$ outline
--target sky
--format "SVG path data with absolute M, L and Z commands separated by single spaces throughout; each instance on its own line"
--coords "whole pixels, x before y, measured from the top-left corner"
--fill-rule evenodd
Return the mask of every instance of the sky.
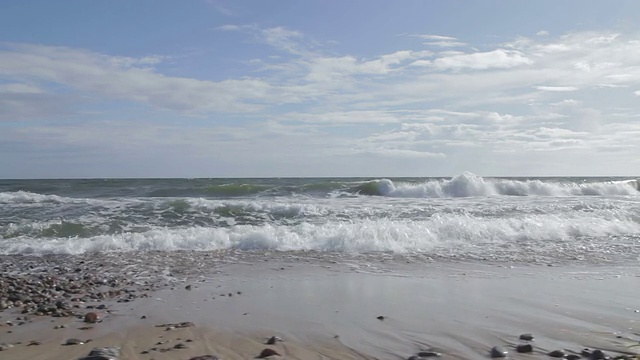
M 228 177 L 451 176 L 469 172 L 482 176 L 640 176 L 640 1 L 549 0 L 423 1 L 340 0 L 276 1 L 215 0 L 61 1 L 7 0 L 0 2 L 0 178 Z

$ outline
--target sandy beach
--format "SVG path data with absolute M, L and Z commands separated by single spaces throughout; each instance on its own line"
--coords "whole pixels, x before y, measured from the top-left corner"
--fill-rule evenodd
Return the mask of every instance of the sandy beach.
M 640 338 L 640 271 L 634 266 L 498 264 L 444 261 L 425 262 L 418 258 L 325 256 L 272 252 L 241 255 L 182 251 L 173 255 L 172 272 L 148 291 L 127 302 L 105 299 L 75 303 L 75 317 L 28 316 L 26 322 L 18 307 L 3 311 L 0 343 L 5 344 L 2 359 L 81 359 L 95 347 L 110 346 L 120 347 L 120 359 L 188 359 L 201 355 L 215 355 L 222 359 L 255 359 L 266 347 L 275 350 L 283 359 L 405 359 L 429 350 L 445 359 L 486 359 L 494 346 L 501 346 L 513 359 L 544 358 L 553 350 L 579 354 L 583 348 L 600 349 L 611 357 L 635 354 Z M 164 274 L 159 265 L 160 258 L 149 257 L 147 268 Z M 88 312 L 96 312 L 99 322 L 86 324 L 81 316 Z M 517 353 L 518 344 L 532 344 L 532 353 Z M 90 342 L 76 345 L 62 345 L 72 338 Z M 139 279 L 149 275 L 146 269 L 130 276 Z M 520 334 L 533 334 L 534 341 L 519 340 Z M 273 336 L 282 339 L 269 346 L 265 343 Z M 123 254 L 119 261 L 133 261 Z

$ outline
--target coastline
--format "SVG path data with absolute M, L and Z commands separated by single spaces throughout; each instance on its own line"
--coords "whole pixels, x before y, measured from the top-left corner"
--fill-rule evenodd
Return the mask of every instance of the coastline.
M 445 359 L 486 359 L 492 346 L 503 346 L 512 358 L 546 358 L 549 351 L 579 352 L 584 348 L 601 349 L 611 356 L 637 353 L 630 346 L 640 343 L 640 270 L 635 266 L 614 265 L 564 264 L 559 266 L 441 261 L 425 262 L 379 257 L 371 259 L 266 252 L 243 257 L 208 253 L 183 252 L 150 257 L 131 275 L 139 285 L 142 278 L 151 279 L 149 268 L 164 276 L 163 280 L 156 278 L 146 294 L 126 302 L 106 299 L 78 303 L 77 314 L 96 311 L 101 321 L 87 326 L 80 317 L 29 316 L 22 326 L 17 324 L 23 316 L 16 308 L 2 311 L 1 343 L 15 345 L 4 350 L 11 359 L 37 359 L 82 358 L 95 346 L 117 346 L 121 348 L 121 359 L 185 359 L 198 355 L 214 354 L 223 359 L 255 358 L 263 348 L 272 347 L 285 358 L 298 359 L 318 358 L 335 359 L 405 359 L 422 351 L 436 351 Z M 534 334 L 533 354 L 517 354 L 514 346 L 524 342 L 517 337 L 524 333 Z M 90 344 L 61 346 L 68 338 L 91 339 Z M 186 348 L 162 352 L 151 348 L 167 348 L 187 339 Z M 193 327 L 166 330 L 169 326 L 156 326 L 192 322 Z M 134 261 L 128 254 L 106 256 L 126 262 Z M 284 339 L 271 346 L 263 344 L 272 335 Z M 104 304 L 104 310 L 95 310 L 97 304 Z M 174 261 L 160 266 L 163 259 Z M 175 269 L 175 273 L 166 273 L 167 268 Z M 37 340 L 41 345 L 28 345 Z M 53 329 L 63 323 L 65 328 Z

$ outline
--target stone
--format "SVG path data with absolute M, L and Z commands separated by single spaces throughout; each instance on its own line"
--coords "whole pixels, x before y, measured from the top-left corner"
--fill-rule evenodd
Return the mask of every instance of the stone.
M 379 315 L 381 316 L 377 316 L 377 319 L 382 321 L 383 320 L 385 319 L 385 316 Z
M 183 343 L 179 343 L 174 346 L 175 349 L 185 349 L 189 347 L 185 344 Z
M 491 358 L 502 358 L 506 357 L 508 353 L 506 350 L 499 346 L 495 346 L 490 350 L 490 354 Z
M 565 356 L 565 359 L 570 360 L 576 360 L 581 359 L 581 356 L 576 354 L 569 354 Z
M 533 351 L 532 345 L 528 344 L 520 344 L 516 346 L 516 351 L 519 353 L 529 353 Z
M 201 355 L 203 356 L 198 356 L 190 358 L 189 360 L 219 360 L 219 358 L 217 356 L 213 355 Z
M 549 352 L 547 355 L 554 358 L 562 358 L 565 356 L 565 352 L 561 350 L 556 350 Z
M 80 345 L 85 343 L 84 341 L 76 338 L 70 338 L 63 344 L 67 346 L 74 345 Z
M 532 334 L 526 333 L 525 334 L 521 334 L 519 337 L 520 340 L 528 341 L 532 341 L 534 340 L 534 336 Z
M 417 354 L 417 355 L 422 358 L 433 357 L 440 357 L 441 355 L 440 353 L 432 351 L 422 351 Z
M 282 341 L 282 339 L 276 336 L 271 336 L 266 342 L 266 344 L 271 345 L 275 344 L 277 342 Z
M 266 358 L 271 356 L 278 355 L 278 356 L 281 355 L 274 350 L 269 348 L 266 348 L 261 351 L 261 353 L 256 357 L 259 358 Z
M 98 321 L 98 317 L 97 313 L 93 312 L 89 312 L 85 314 L 84 318 L 84 322 L 87 323 L 95 323 Z
M 120 356 L 120 347 L 97 347 L 92 349 L 88 355 L 78 360 L 118 360 Z
M 597 349 L 593 351 L 592 351 L 590 356 L 591 356 L 592 359 L 597 360 L 605 359 L 606 357 L 606 356 L 601 350 Z

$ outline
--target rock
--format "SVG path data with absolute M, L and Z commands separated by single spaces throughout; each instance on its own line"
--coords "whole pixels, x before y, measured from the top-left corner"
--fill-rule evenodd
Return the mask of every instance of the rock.
M 593 351 L 592 350 L 590 357 L 595 360 L 599 360 L 607 358 L 606 357 L 606 356 L 601 350 L 597 349 Z
M 70 338 L 63 344 L 67 346 L 74 345 L 80 345 L 85 343 L 84 341 L 76 338 Z
M 89 312 L 85 314 L 84 318 L 84 322 L 87 323 L 95 323 L 98 321 L 98 317 L 97 313 L 93 312 Z
M 516 351 L 519 353 L 529 353 L 533 351 L 532 345 L 528 344 L 520 344 L 516 346 Z
M 89 355 L 78 360 L 118 360 L 120 356 L 120 349 L 117 347 L 98 347 L 92 349 L 89 354 Z
M 266 358 L 271 356 L 278 355 L 278 356 L 281 355 L 274 350 L 269 348 L 266 348 L 261 351 L 261 353 L 256 357 L 259 358 Z
M 29 346 L 35 346 L 43 344 L 39 341 L 31 340 L 33 341 L 31 341 L 26 345 Z
M 277 342 L 282 341 L 282 339 L 276 336 L 273 336 L 267 340 L 266 343 L 266 344 L 271 345 L 275 344 Z
M 407 360 L 421 360 L 421 357 L 420 357 L 416 355 L 414 355 L 410 356 Z
M 561 350 L 556 350 L 549 352 L 547 355 L 554 358 L 562 358 L 565 356 L 565 352 Z
M 432 351 L 422 351 L 417 354 L 417 355 L 422 358 L 433 357 L 440 357 L 441 355 L 440 353 Z
M 185 290 L 191 290 L 192 289 L 192 285 L 187 285 L 185 288 Z
M 532 341 L 534 340 L 534 336 L 532 334 L 526 333 L 525 334 L 521 334 L 519 337 L 520 340 L 528 341 Z
M 4 351 L 8 350 L 8 349 L 13 347 L 13 345 L 12 344 L 2 343 L 4 344 L 0 344 L 0 351 Z
M 185 349 L 189 347 L 185 344 L 183 343 L 179 343 L 174 346 L 175 349 Z
M 581 352 L 581 355 L 585 357 L 587 357 L 591 356 L 591 352 L 588 348 L 584 348 Z
M 565 359 L 570 360 L 576 360 L 581 359 L 581 356 L 576 354 L 569 354 L 565 356 Z
M 203 356 L 198 356 L 190 358 L 189 360 L 219 360 L 219 358 L 217 356 L 213 355 L 201 355 Z
M 490 354 L 491 358 L 502 358 L 506 357 L 508 353 L 506 350 L 499 346 L 495 346 L 490 350 Z
M 385 316 L 379 315 L 381 316 L 377 316 L 377 319 L 382 321 L 383 320 L 385 319 Z

